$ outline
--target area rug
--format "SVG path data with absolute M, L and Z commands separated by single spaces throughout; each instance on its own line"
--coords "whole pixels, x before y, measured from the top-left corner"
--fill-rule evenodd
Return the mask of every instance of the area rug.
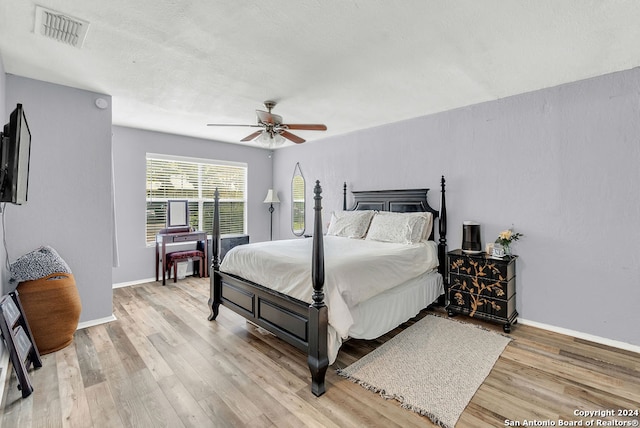
M 434 422 L 444 427 L 453 427 L 475 393 L 489 373 L 510 339 L 502 335 L 471 324 L 432 315 L 428 315 L 345 369 L 338 370 L 338 374 L 348 378 L 366 388 L 379 393 L 385 398 L 398 400 L 403 407 L 428 417 Z

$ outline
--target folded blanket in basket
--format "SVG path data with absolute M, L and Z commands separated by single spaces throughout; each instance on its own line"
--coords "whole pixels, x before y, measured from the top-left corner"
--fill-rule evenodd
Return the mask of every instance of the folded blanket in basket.
M 11 277 L 10 282 L 20 282 L 34 280 L 42 278 L 56 272 L 73 273 L 67 264 L 51 246 L 43 246 L 22 256 L 10 265 L 10 269 Z

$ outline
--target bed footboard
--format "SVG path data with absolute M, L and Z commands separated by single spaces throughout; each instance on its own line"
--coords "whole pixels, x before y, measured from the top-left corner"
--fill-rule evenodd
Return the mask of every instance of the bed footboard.
M 325 392 L 325 376 L 329 364 L 327 344 L 328 318 L 327 306 L 324 302 L 324 257 L 321 195 L 322 189 L 317 180 L 314 190 L 314 228 L 312 254 L 312 282 L 314 291 L 311 305 L 234 275 L 228 274 L 220 271 L 220 260 L 219 195 L 217 189 L 214 198 L 214 215 L 212 243 L 212 260 L 210 284 L 210 297 L 208 302 L 211 312 L 208 319 L 215 320 L 219 313 L 219 305 L 223 305 L 261 327 L 273 333 L 278 337 L 308 354 L 308 363 L 311 374 L 311 390 L 314 395 L 319 396 Z

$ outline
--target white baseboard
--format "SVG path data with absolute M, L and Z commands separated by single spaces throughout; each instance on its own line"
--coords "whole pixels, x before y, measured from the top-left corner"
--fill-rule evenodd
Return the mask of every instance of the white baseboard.
M 113 289 L 131 286 L 145 283 L 154 282 L 155 282 L 155 278 L 150 278 L 146 279 L 142 279 L 138 280 L 119 283 L 113 284 L 112 287 Z
M 519 318 L 517 322 L 526 325 L 578 338 L 613 347 L 638 353 L 640 353 L 640 346 L 624 342 L 614 340 L 593 335 L 577 331 L 551 325 L 528 320 Z
M 152 282 L 156 282 L 156 279 L 152 277 L 152 278 L 143 279 L 125 282 L 117 283 L 113 284 L 112 287 L 113 289 L 131 286 L 141 284 Z M 187 270 L 186 272 L 186 276 L 190 276 L 194 275 L 194 274 L 193 270 Z
M 87 321 L 79 323 L 77 329 L 78 330 L 98 325 L 110 322 L 117 320 L 117 318 L 112 314 L 111 316 L 103 318 Z

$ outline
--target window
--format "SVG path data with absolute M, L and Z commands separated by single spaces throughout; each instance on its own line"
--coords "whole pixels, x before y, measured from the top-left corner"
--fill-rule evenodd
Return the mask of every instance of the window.
M 247 168 L 246 164 L 154 154 L 147 154 L 146 165 L 146 243 L 150 244 L 154 243 L 156 234 L 166 226 L 167 201 L 173 199 L 187 199 L 189 207 L 189 225 L 196 229 L 212 234 L 213 218 L 214 192 L 217 187 L 220 194 L 220 224 L 221 234 L 246 234 L 246 194 Z

